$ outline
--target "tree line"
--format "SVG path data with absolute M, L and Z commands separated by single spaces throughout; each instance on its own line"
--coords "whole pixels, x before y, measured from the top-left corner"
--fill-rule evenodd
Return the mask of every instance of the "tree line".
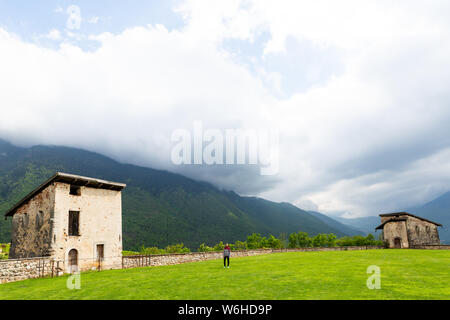
M 233 243 L 229 243 L 231 250 L 273 249 L 297 248 L 320 247 L 366 246 L 381 246 L 385 243 L 380 240 L 376 240 L 372 234 L 365 236 L 358 235 L 354 236 L 349 236 L 338 238 L 334 233 L 326 234 L 318 234 L 312 237 L 305 232 L 301 231 L 297 233 L 292 233 L 288 235 L 282 234 L 278 237 L 271 235 L 265 237 L 258 233 L 254 233 L 248 236 L 245 241 L 237 241 Z M 124 251 L 123 255 L 135 255 L 179 253 L 188 253 L 192 251 L 181 243 L 180 244 L 170 245 L 163 249 L 156 247 L 148 247 L 142 246 L 140 251 Z M 207 252 L 222 251 L 226 245 L 221 241 L 212 246 L 202 243 L 196 251 L 199 252 Z

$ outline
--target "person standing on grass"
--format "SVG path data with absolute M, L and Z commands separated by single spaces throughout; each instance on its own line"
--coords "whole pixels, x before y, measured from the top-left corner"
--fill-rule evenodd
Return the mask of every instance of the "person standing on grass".
M 229 243 L 227 243 L 224 248 L 223 257 L 224 255 L 224 269 L 225 267 L 229 268 L 230 258 L 231 250 L 228 244 Z M 227 261 L 227 266 L 226 264 Z

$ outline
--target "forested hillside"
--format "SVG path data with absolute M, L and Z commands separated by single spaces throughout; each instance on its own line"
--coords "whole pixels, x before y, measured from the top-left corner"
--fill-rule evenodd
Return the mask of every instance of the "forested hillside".
M 139 249 L 142 245 L 163 247 L 167 245 L 182 242 L 188 247 L 197 248 L 201 243 L 212 244 L 222 241 L 232 242 L 245 239 L 249 234 L 256 232 L 266 235 L 305 231 L 312 235 L 319 233 L 334 233 L 340 237 L 348 234 L 307 212 L 287 203 L 277 203 L 258 198 L 240 196 L 233 192 L 222 191 L 210 184 L 193 180 L 180 175 L 169 172 L 120 163 L 99 154 L 74 148 L 47 146 L 37 146 L 29 148 L 19 148 L 0 140 L 0 213 L 5 212 L 8 208 L 57 171 L 87 176 L 126 183 L 127 187 L 123 192 L 123 240 L 125 249 Z M 10 242 L 10 220 L 0 219 L 0 242 Z

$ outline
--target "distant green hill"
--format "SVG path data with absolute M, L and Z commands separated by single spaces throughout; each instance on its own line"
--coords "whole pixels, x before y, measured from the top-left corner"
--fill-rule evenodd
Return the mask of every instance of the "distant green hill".
M 349 235 L 362 235 L 366 234 L 366 232 L 363 231 L 351 226 L 337 221 L 321 213 L 313 211 L 307 211 L 311 214 L 320 219 L 331 226 L 334 226 L 335 228 L 339 228 L 340 231 L 345 233 Z M 375 234 L 374 230 L 369 232 L 367 232 L 367 234 L 370 233 Z
M 335 219 L 342 223 L 349 226 L 361 231 L 366 235 L 370 233 L 374 235 L 382 234 L 381 233 L 381 232 L 376 233 L 375 228 L 379 225 L 381 220 L 379 216 L 367 216 L 369 217 L 351 218 L 337 218 Z
M 422 206 L 415 208 L 410 209 L 407 211 L 418 215 L 443 225 L 443 227 L 438 229 L 440 237 L 442 243 L 450 244 L 450 192 L 447 192 L 434 200 Z
M 277 203 L 254 197 L 242 197 L 233 192 L 222 191 L 210 184 L 193 180 L 170 172 L 120 163 L 99 154 L 83 150 L 65 147 L 45 146 L 37 146 L 29 148 L 18 148 L 0 139 L 0 214 L 4 213 L 8 208 L 57 171 L 70 173 L 126 183 L 127 187 L 123 193 L 123 228 L 125 249 L 138 249 L 141 245 L 162 247 L 171 244 L 182 242 L 192 249 L 196 249 L 201 243 L 214 244 L 222 240 L 232 242 L 245 239 L 251 233 L 258 232 L 264 235 L 296 232 L 300 230 L 311 234 L 324 233 L 334 233 L 340 236 L 348 235 L 338 224 L 334 227 L 332 221 L 325 222 L 311 214 L 287 203 Z M 10 242 L 10 219 L 6 221 L 2 218 L 0 222 L 0 242 Z

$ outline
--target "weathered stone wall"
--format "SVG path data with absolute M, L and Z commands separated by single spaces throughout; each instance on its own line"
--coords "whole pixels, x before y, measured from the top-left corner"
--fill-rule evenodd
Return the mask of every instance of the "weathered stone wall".
M 43 258 L 16 259 L 6 260 L 0 260 L 0 284 L 10 282 L 23 280 L 32 278 L 36 278 L 48 276 L 55 276 L 60 275 L 64 267 L 64 261 L 56 261 L 47 257 Z
M 413 217 L 408 217 L 407 224 L 406 222 L 407 227 L 408 237 L 410 246 L 421 245 L 439 245 L 440 243 L 437 227 L 435 224 Z
M 78 254 L 78 270 L 84 271 L 99 268 L 99 263 L 97 249 L 97 245 L 104 245 L 104 258 L 101 264 L 101 269 L 106 269 L 121 268 L 122 242 L 122 211 L 121 192 L 112 190 L 86 187 L 81 187 L 80 191 L 80 195 L 70 195 L 70 184 L 55 182 L 55 191 L 54 248 L 53 258 L 61 260 L 69 261 L 69 251 L 73 249 L 77 250 Z M 69 211 L 79 211 L 79 236 L 69 236 L 68 226 L 69 224 Z M 65 272 L 70 272 L 68 263 L 67 262 Z
M 384 225 L 383 232 L 383 237 L 391 249 L 395 247 L 395 238 L 401 238 L 401 248 L 407 248 L 419 245 L 439 245 L 440 242 L 438 230 L 438 226 L 435 224 L 408 214 L 400 214 L 395 216 L 397 218 L 401 217 L 405 221 L 388 221 L 395 217 L 391 216 L 381 216 L 381 222 L 383 223 L 388 222 Z
M 68 255 L 70 250 L 75 249 L 78 254 L 78 270 L 103 269 L 121 268 L 122 238 L 122 213 L 121 192 L 117 191 L 97 188 L 81 187 L 81 195 L 70 195 L 70 184 L 58 182 L 54 182 L 17 210 L 13 217 L 12 238 L 10 253 L 10 259 L 41 257 L 50 257 L 56 260 L 69 261 Z M 79 236 L 68 236 L 69 216 L 69 211 L 79 211 Z M 103 260 L 98 260 L 97 245 L 103 245 L 104 251 Z M 70 272 L 69 263 L 66 263 L 64 272 Z
M 40 257 L 50 256 L 52 252 L 51 246 L 52 230 L 52 221 L 54 210 L 54 186 L 49 186 L 36 196 L 17 210 L 13 217 L 12 224 L 11 245 L 9 255 L 10 259 Z
M 401 248 L 409 248 L 409 245 L 407 232 L 406 221 L 398 221 L 394 222 L 388 222 L 388 223 L 384 225 L 383 232 L 383 237 L 385 241 L 387 241 L 390 248 L 394 248 L 395 247 L 394 242 L 395 238 L 400 238 L 401 240 Z
M 150 255 L 146 256 L 123 256 L 123 269 L 148 266 L 157 266 L 179 264 L 183 263 L 219 259 L 223 258 L 223 252 L 194 252 L 196 253 L 176 254 Z M 280 250 L 264 249 L 254 250 L 232 251 L 231 258 L 250 256 L 282 252 L 296 252 L 319 251 L 339 251 L 356 250 L 379 249 L 385 248 L 382 246 L 353 246 L 349 247 L 316 248 L 284 249 Z
M 10 252 L 10 259 L 52 256 L 53 259 L 68 261 L 68 252 L 74 248 L 78 253 L 78 269 L 83 270 L 96 269 L 100 266 L 97 254 L 97 245 L 104 245 L 104 258 L 101 263 L 101 269 L 121 267 L 122 238 L 121 197 L 121 191 L 81 187 L 81 196 L 69 195 L 70 184 L 55 182 L 38 194 L 26 204 L 19 208 L 13 217 L 12 240 Z M 80 236 L 68 236 L 68 223 L 69 211 L 80 211 Z M 65 272 L 70 272 L 67 263 Z
M 122 258 L 123 262 L 123 268 L 132 268 L 146 266 L 157 266 L 179 264 L 188 262 L 205 261 L 205 260 L 220 259 L 224 256 L 222 252 L 193 252 L 195 253 L 175 254 L 149 255 L 147 256 L 125 256 Z M 273 250 L 268 249 L 266 250 L 257 250 L 237 251 L 233 251 L 232 257 L 239 257 L 257 255 L 271 253 Z
M 415 245 L 417 246 L 413 246 L 412 249 L 423 249 L 440 250 L 450 250 L 450 245 Z

